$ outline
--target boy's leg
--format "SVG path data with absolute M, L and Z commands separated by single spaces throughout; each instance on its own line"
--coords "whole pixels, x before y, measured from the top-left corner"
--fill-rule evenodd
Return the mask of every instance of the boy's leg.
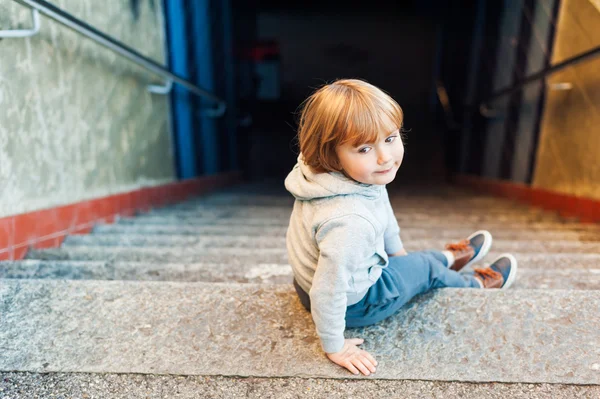
M 381 277 L 377 281 L 369 290 L 361 301 L 347 308 L 346 327 L 359 327 L 374 324 L 390 316 L 417 295 L 428 291 L 434 288 L 449 287 L 466 287 L 481 288 L 481 286 L 473 276 L 461 274 L 448 268 L 446 258 L 440 251 L 430 251 L 426 252 L 412 252 L 407 255 L 390 258 L 388 267 L 383 269 Z
M 388 267 L 389 271 L 401 285 L 398 290 L 407 294 L 411 297 L 429 291 L 430 289 L 446 287 L 470 288 L 481 288 L 481 285 L 470 275 L 461 274 L 447 267 L 447 259 L 441 251 L 424 251 L 422 252 L 412 252 L 405 256 L 395 257 L 390 258 Z

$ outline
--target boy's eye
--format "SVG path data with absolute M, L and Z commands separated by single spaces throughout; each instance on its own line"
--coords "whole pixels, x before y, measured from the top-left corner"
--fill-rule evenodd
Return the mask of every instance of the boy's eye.
M 371 148 L 369 147 L 363 147 L 359 149 L 358 152 L 364 154 L 369 152 Z
M 396 135 L 392 135 L 394 136 L 390 136 L 385 139 L 385 142 L 390 143 L 394 141 L 397 137 Z

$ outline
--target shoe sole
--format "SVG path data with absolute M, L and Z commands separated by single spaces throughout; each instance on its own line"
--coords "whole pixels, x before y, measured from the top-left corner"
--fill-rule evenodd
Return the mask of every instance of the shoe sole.
M 505 257 L 509 258 L 511 262 L 511 269 L 509 273 L 509 275 L 506 281 L 500 289 L 505 290 L 503 289 L 508 289 L 514 282 L 516 280 L 516 276 L 518 267 L 518 263 L 516 259 L 512 254 L 506 253 L 497 257 L 494 261 L 490 263 L 490 265 L 497 261 L 499 259 Z
M 483 234 L 485 237 L 484 242 L 478 254 L 461 268 L 461 270 L 483 259 L 488 253 L 491 247 L 493 239 L 491 233 L 486 230 L 480 230 L 470 235 L 467 239 L 467 241 L 479 234 Z

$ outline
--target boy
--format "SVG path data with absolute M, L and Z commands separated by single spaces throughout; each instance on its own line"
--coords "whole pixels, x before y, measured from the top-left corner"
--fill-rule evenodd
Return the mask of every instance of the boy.
M 385 186 L 393 181 L 403 159 L 404 151 L 401 134 L 403 115 L 401 108 L 392 98 L 378 88 L 362 80 L 339 80 L 316 91 L 304 102 L 299 125 L 300 154 L 297 164 L 285 180 L 286 189 L 296 198 L 287 234 L 287 248 L 294 275 L 294 285 L 302 303 L 311 313 L 324 350 L 330 360 L 354 373 L 368 375 L 376 370 L 377 361 L 368 353 L 356 347 L 364 341 L 360 339 L 344 339 L 345 327 L 358 327 L 373 324 L 393 314 L 416 295 L 438 287 L 507 288 L 515 279 L 517 263 L 511 254 L 503 254 L 487 268 L 476 269 L 473 275 L 459 274 L 460 269 L 483 258 L 490 249 L 492 238 L 488 231 L 478 231 L 459 243 L 446 245 L 446 251 L 406 252 L 399 235 L 400 230 L 390 204 Z

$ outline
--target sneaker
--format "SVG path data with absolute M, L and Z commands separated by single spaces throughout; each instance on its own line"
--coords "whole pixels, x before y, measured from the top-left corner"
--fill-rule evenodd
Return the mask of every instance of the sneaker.
M 483 268 L 474 268 L 474 277 L 480 284 L 482 288 L 497 288 L 506 289 L 510 287 L 516 279 L 517 267 L 517 262 L 513 255 L 509 254 L 502 254 L 495 260 L 492 263 L 489 267 Z
M 492 236 L 487 230 L 481 230 L 472 234 L 466 239 L 456 243 L 446 244 L 445 249 L 453 253 L 455 259 L 454 263 L 450 268 L 451 270 L 458 271 L 465 267 L 474 263 L 484 258 L 488 253 L 492 243 Z

